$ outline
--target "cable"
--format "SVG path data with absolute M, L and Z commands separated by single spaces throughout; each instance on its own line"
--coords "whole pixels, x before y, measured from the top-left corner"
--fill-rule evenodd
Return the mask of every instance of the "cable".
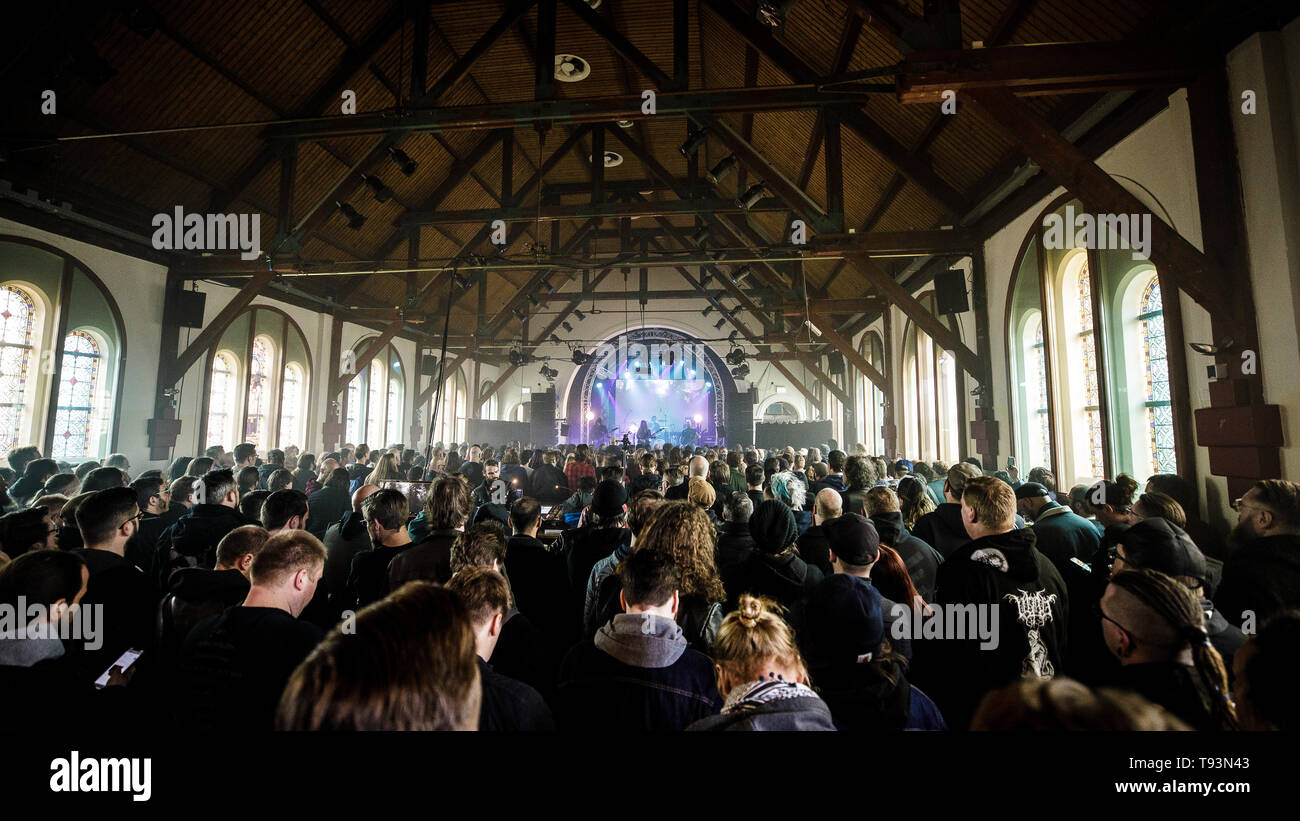
M 426 442 L 425 458 L 427 466 L 432 467 L 432 443 L 445 380 L 444 371 L 446 360 L 447 340 L 450 316 L 455 287 L 455 271 L 453 267 L 453 276 L 449 278 L 449 289 L 439 359 L 437 391 L 430 417 L 429 431 Z

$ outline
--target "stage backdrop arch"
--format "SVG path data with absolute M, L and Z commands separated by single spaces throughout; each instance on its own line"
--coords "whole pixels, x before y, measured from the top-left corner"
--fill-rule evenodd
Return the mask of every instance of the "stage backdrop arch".
M 708 345 L 685 333 L 660 326 L 629 331 L 606 340 L 592 351 L 590 359 L 576 370 L 563 405 L 569 423 L 567 443 L 607 441 L 627 433 L 634 443 L 640 420 L 653 418 L 664 431 L 659 438 L 679 444 L 688 422 L 699 427 L 694 436 L 696 444 L 728 443 L 729 413 L 750 400 L 748 394 L 741 395 L 723 359 Z

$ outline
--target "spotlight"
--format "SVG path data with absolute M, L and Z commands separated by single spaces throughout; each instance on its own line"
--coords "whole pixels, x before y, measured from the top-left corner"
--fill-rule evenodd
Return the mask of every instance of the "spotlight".
M 456 287 L 460 288 L 463 291 L 468 291 L 471 287 L 471 282 L 464 277 L 458 274 L 453 272 L 452 276 L 452 280 Z
M 734 285 L 739 285 L 749 276 L 752 270 L 751 266 L 746 263 L 732 273 L 731 280 Z
M 755 16 L 758 22 L 772 29 L 779 31 L 783 30 L 787 15 L 793 8 L 799 0 L 758 0 Z
M 728 365 L 736 366 L 746 363 L 747 355 L 743 348 L 735 347 L 726 355 L 725 360 Z M 734 330 L 731 336 L 735 336 Z
M 733 344 L 734 344 L 739 332 L 738 330 L 733 330 L 728 337 L 728 341 Z
M 573 332 L 573 328 L 571 324 L 566 320 L 561 323 L 561 326 L 568 332 Z
M 703 316 L 708 317 L 714 308 L 711 304 L 701 311 Z
M 551 333 L 549 338 L 551 342 L 558 345 L 563 344 L 556 333 Z
M 579 321 L 584 320 L 587 316 L 581 311 L 576 308 L 573 312 Z
M 522 323 L 526 318 L 526 314 L 521 308 L 516 308 L 512 310 L 514 314 Z
M 362 175 L 362 180 L 372 191 L 376 201 L 383 203 L 392 198 L 392 192 L 378 177 Z
M 712 185 L 716 185 L 723 179 L 724 179 L 734 170 L 738 163 L 737 158 L 732 154 L 721 160 L 707 172 L 706 177 Z
M 701 273 L 701 278 L 700 283 L 701 287 L 705 287 L 712 278 L 712 274 L 706 270 Z
M 745 380 L 749 374 L 749 366 L 746 364 L 742 364 L 731 369 L 732 376 L 737 380 Z
M 757 204 L 762 198 L 765 191 L 765 183 L 759 182 L 749 188 L 736 199 L 737 205 L 747 210 Z
M 508 359 L 511 365 L 517 367 L 527 363 L 528 358 L 517 344 L 516 346 L 512 347 L 508 354 Z
M 715 328 L 720 330 L 725 324 L 727 320 L 725 318 L 721 318 L 714 326 Z
M 418 163 L 411 158 L 403 151 L 395 147 L 391 147 L 387 150 L 390 156 L 398 166 L 401 172 L 408 177 L 412 176 L 415 171 L 418 167 Z
M 574 364 L 580 366 L 586 363 L 590 357 L 590 355 L 578 349 L 574 349 L 571 358 Z
M 336 202 L 336 205 L 347 221 L 350 228 L 356 230 L 361 228 L 366 221 L 366 217 L 357 212 L 355 208 L 350 204 L 345 202 Z
M 595 414 L 591 411 L 587 411 L 585 415 L 586 420 L 590 422 L 595 419 Z
M 533 294 L 529 294 L 527 298 L 530 303 L 534 306 L 540 306 L 540 302 L 537 297 Z
M 551 380 L 558 376 L 558 370 L 553 369 L 543 363 L 538 371 L 545 379 Z
M 689 239 L 692 243 L 698 247 L 702 247 L 711 235 L 711 230 L 706 226 L 701 228 L 691 235 Z
M 693 417 L 693 421 L 698 424 L 702 422 L 702 415 L 696 413 Z
M 706 130 L 702 128 L 689 132 L 685 142 L 679 147 L 679 152 L 685 157 L 690 157 L 704 143 L 706 136 Z
M 729 317 L 734 318 L 740 313 L 742 309 L 742 305 L 736 305 L 730 311 L 726 312 Z

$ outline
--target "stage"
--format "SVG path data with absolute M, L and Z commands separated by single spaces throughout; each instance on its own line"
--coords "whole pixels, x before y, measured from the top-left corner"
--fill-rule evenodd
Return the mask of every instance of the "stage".
M 594 383 L 585 420 L 590 441 L 621 440 L 625 433 L 633 444 L 672 445 L 711 443 L 716 439 L 716 428 L 711 407 L 712 381 L 699 379 L 633 379 L 601 379 Z M 646 429 L 640 428 L 644 420 Z

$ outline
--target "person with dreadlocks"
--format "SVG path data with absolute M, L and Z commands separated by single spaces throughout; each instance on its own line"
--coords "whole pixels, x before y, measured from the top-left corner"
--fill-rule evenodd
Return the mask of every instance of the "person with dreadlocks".
M 1106 645 L 1122 666 L 1113 684 L 1145 696 L 1198 730 L 1237 730 L 1235 710 L 1229 694 L 1226 668 L 1207 631 L 1205 613 L 1197 596 L 1187 587 L 1166 574 L 1150 569 L 1125 570 L 1114 575 L 1097 608 Z

